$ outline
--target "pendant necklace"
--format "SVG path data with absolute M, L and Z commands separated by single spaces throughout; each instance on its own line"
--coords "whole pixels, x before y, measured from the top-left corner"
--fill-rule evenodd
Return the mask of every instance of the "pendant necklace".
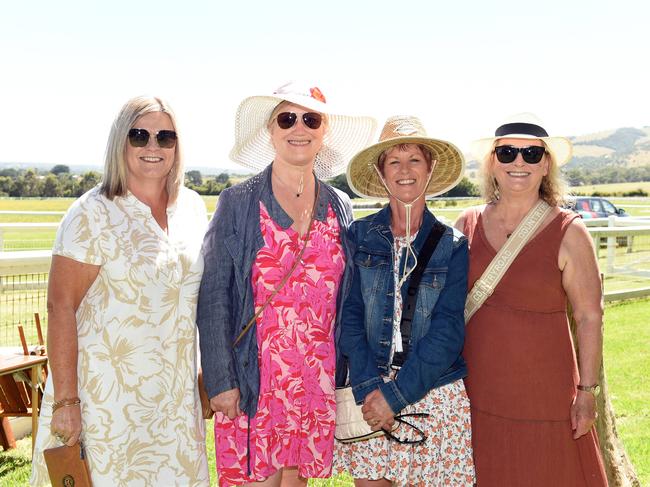
M 300 197 L 304 191 L 304 174 L 301 174 L 297 191 L 295 194 L 296 198 Z M 281 184 L 287 188 L 290 188 L 290 184 L 289 186 L 277 173 L 273 172 L 273 175 Z
M 304 174 L 301 174 L 298 190 L 297 194 L 296 192 L 296 198 L 300 197 L 304 190 Z

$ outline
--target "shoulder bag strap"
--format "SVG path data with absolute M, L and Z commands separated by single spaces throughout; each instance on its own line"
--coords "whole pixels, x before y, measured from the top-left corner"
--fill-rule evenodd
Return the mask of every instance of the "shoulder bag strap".
M 272 293 L 265 302 L 256 312 L 233 342 L 233 348 L 237 345 L 250 329 L 255 322 L 258 316 L 264 311 L 271 301 L 283 287 L 298 266 L 301 261 L 302 257 L 310 239 L 311 231 L 315 217 L 316 209 L 318 202 L 320 187 L 320 183 L 317 181 L 317 187 L 309 224 L 303 245 L 292 266 Z
M 493 292 L 499 282 L 521 250 L 535 233 L 553 208 L 541 199 L 529 212 L 520 223 L 496 255 L 468 294 L 464 312 L 466 325 L 474 314 Z
M 400 329 L 403 345 L 403 352 L 398 352 L 394 354 L 393 365 L 400 365 L 404 363 L 409 351 L 409 345 L 411 333 L 411 325 L 414 313 L 419 285 L 424 271 L 441 238 L 445 231 L 446 227 L 436 220 L 418 256 L 418 261 L 415 268 L 410 276 L 406 300 L 404 301 L 400 325 Z

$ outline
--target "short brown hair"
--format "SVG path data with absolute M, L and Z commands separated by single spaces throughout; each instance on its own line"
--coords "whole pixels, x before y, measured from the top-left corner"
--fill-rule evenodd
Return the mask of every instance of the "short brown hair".
M 378 168 L 382 175 L 384 174 L 384 166 L 387 156 L 393 149 L 397 148 L 401 151 L 405 151 L 409 149 L 410 146 L 417 146 L 421 151 L 427 163 L 428 169 L 430 172 L 432 166 L 433 158 L 431 150 L 427 146 L 422 144 L 405 143 L 401 143 L 392 146 L 386 149 L 379 155 L 377 163 Z

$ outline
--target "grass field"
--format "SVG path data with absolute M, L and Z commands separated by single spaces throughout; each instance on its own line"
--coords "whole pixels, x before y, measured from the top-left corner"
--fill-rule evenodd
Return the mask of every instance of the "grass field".
M 650 182 L 630 182 L 626 183 L 618 183 L 594 185 L 588 185 L 571 188 L 571 191 L 576 194 L 589 195 L 596 191 L 606 194 L 622 196 L 624 193 L 634 191 L 640 189 L 650 194 Z
M 647 324 L 647 316 L 650 311 L 650 299 L 607 306 L 605 316 L 604 358 L 610 394 L 616 414 L 618 432 L 635 467 L 642 486 L 650 486 L 650 328 Z M 28 485 L 30 463 L 31 441 L 29 437 L 19 441 L 19 449 L 8 452 L 0 453 L 0 487 L 19 487 Z M 310 481 L 310 486 L 327 487 L 353 486 L 351 479 L 346 476 L 320 481 Z M 210 472 L 215 472 L 214 451 L 214 439 L 209 422 L 207 443 Z M 212 485 L 216 485 L 215 478 Z
M 650 486 L 650 330 L 647 317 L 650 312 L 650 300 L 641 300 L 632 302 L 607 306 L 605 317 L 604 350 L 604 361 L 610 395 L 616 415 L 618 432 L 635 467 L 642 486 Z

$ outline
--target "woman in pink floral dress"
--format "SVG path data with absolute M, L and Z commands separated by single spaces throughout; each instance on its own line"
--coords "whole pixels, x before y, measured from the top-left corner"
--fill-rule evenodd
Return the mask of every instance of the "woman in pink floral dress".
M 215 432 L 217 467 L 220 485 L 306 485 L 308 478 L 331 476 L 335 421 L 335 375 L 337 368 L 338 310 L 349 285 L 352 262 L 347 230 L 352 218 L 349 198 L 318 180 L 341 172 L 350 156 L 370 140 L 375 127 L 374 119 L 329 114 L 325 98 L 318 88 L 289 83 L 269 96 L 249 97 L 242 102 L 237 112 L 236 141 L 230 157 L 244 166 L 257 169 L 273 161 L 258 175 L 223 192 L 203 244 L 205 268 L 200 290 L 197 318 L 200 335 L 201 356 L 205 385 L 215 417 Z

